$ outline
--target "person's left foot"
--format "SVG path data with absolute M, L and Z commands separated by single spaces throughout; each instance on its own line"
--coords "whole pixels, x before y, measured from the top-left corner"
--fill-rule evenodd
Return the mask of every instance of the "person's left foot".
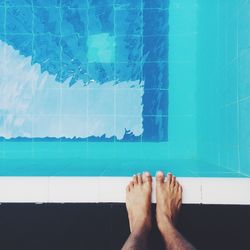
M 156 209 L 156 218 L 158 226 L 159 229 L 162 234 L 166 234 L 168 230 L 167 229 L 169 225 L 175 226 L 176 220 L 178 216 L 181 207 L 182 201 L 182 187 L 176 179 L 177 178 L 170 173 L 169 172 L 166 178 L 165 177 L 163 172 L 159 171 L 156 176 L 156 198 L 157 202 Z
M 131 232 L 142 230 L 142 229 L 149 230 L 151 229 L 151 204 L 152 182 L 152 178 L 149 173 L 144 173 L 143 175 L 139 174 L 134 176 L 132 180 L 129 184 L 126 189 L 126 205 L 128 213 L 129 223 Z

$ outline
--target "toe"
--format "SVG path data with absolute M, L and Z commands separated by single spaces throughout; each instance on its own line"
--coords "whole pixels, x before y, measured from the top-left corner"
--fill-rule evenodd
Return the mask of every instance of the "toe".
M 137 176 L 138 184 L 142 184 L 142 175 L 141 174 L 137 174 Z
M 172 179 L 172 174 L 169 172 L 167 176 L 167 184 L 170 185 L 171 185 Z
M 156 183 L 159 184 L 163 184 L 164 182 L 164 173 L 162 171 L 158 171 L 156 175 Z
M 180 204 L 182 203 L 182 188 L 180 184 L 178 184 L 178 188 L 176 193 L 177 199 L 178 199 Z
M 138 179 L 137 175 L 133 175 L 132 180 L 134 184 L 138 184 Z
M 152 177 L 149 172 L 144 172 L 142 176 L 142 178 L 143 182 L 152 182 Z
M 183 190 L 181 185 L 179 183 L 178 188 L 178 192 L 180 195 L 181 197 L 182 195 Z
M 180 210 L 182 203 L 182 201 L 180 200 L 177 206 L 178 208 L 178 210 Z
M 172 176 L 171 185 L 173 187 L 175 187 L 176 183 L 176 177 L 174 176 Z
M 130 185 L 127 185 L 126 190 L 126 192 L 130 192 Z
M 176 182 L 174 188 L 175 191 L 178 196 L 179 196 L 180 192 L 179 188 L 180 186 L 179 182 L 176 180 Z

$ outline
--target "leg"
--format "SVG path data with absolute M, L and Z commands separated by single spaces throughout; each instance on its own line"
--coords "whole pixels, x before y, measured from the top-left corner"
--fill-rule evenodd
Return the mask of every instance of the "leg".
M 181 207 L 182 199 L 182 188 L 180 184 L 176 180 L 176 178 L 169 173 L 166 182 L 164 181 L 165 179 L 163 172 L 158 172 L 156 178 L 156 197 L 157 201 L 156 210 L 156 218 L 158 227 L 164 241 L 166 249 L 173 250 L 177 249 L 180 250 L 193 250 L 195 249 L 178 231 L 175 227 L 175 224 L 177 216 Z
M 152 182 L 152 178 L 149 173 L 144 173 L 143 175 L 137 174 L 139 175 L 133 177 L 133 179 L 127 187 L 126 192 L 126 204 L 131 234 L 123 246 L 122 250 L 136 250 L 147 249 L 147 241 L 148 235 L 151 229 L 151 204 Z

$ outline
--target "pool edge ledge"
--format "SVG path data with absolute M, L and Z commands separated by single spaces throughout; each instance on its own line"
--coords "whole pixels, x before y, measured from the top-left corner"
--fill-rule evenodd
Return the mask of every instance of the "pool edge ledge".
M 132 177 L 0 177 L 0 203 L 121 203 L 125 202 L 125 188 Z M 183 187 L 183 204 L 221 204 L 250 205 L 250 178 L 214 178 L 182 177 L 178 179 Z M 155 203 L 155 180 L 153 177 L 153 191 L 152 202 Z

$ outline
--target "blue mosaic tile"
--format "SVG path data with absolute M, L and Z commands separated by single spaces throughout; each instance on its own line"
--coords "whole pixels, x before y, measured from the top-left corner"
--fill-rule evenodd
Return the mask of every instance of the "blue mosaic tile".
M 144 34 L 145 36 L 150 35 L 148 36 L 154 35 L 159 35 L 157 36 L 169 34 L 168 33 L 168 28 L 169 30 L 168 23 L 168 10 L 152 9 L 145 9 L 143 12 L 144 28 L 143 26 Z M 151 21 L 154 20 L 154 22 Z
M 7 34 L 6 36 L 6 40 L 8 44 L 13 46 L 15 49 L 19 50 L 22 55 L 31 55 L 33 51 L 32 50 L 32 41 L 33 39 L 32 35 L 29 34 L 25 35 L 15 35 Z
M 61 19 L 60 17 L 60 13 L 59 8 L 54 7 L 48 8 L 44 8 L 36 7 L 38 8 L 34 8 L 34 33 L 51 33 L 55 35 L 60 35 L 60 22 L 57 21 Z
M 123 140 L 128 141 L 153 140 L 158 141 L 167 140 L 167 129 L 168 91 L 168 12 L 164 5 L 169 3 L 164 0 L 149 1 L 133 0 L 50 0 L 33 0 L 7 0 L 7 6 L 6 27 L 4 27 L 4 17 L 5 7 L 0 7 L 0 39 L 13 46 L 22 55 L 31 56 L 33 64 L 40 64 L 42 73 L 46 71 L 55 77 L 59 84 L 67 80 L 71 86 L 76 83 L 89 84 L 92 79 L 101 85 L 111 81 L 117 84 L 124 83 L 125 88 L 141 88 L 142 83 L 145 89 L 137 91 L 144 93 L 142 101 L 143 109 L 143 135 L 136 136 L 127 129 Z M 93 141 L 107 140 L 105 132 L 103 136 L 91 137 Z M 135 98 L 140 98 L 140 94 L 136 93 Z M 110 140 L 116 140 L 114 135 Z M 0 5 L 5 1 L 0 0 Z M 7 35 L 3 34 L 6 29 Z M 128 85 L 131 81 L 135 82 Z
M 60 45 L 60 38 L 50 34 L 42 35 L 36 35 L 34 38 L 34 56 L 36 61 L 42 64 L 46 61 L 48 60 L 55 61 L 60 61 L 61 50 Z
M 144 91 L 143 102 L 144 104 L 143 115 L 147 115 L 152 116 L 156 115 L 161 116 L 166 116 L 168 113 L 168 90 L 150 89 L 149 90 L 145 89 Z
M 61 74 L 60 68 L 61 64 L 61 62 L 59 61 L 55 61 L 48 59 L 50 60 L 44 61 L 41 65 L 41 71 L 43 72 L 47 71 L 47 72 L 56 76 L 56 79 L 61 79 L 59 78 Z
M 60 45 L 62 49 L 62 61 L 68 61 L 77 60 L 79 61 L 79 65 L 84 62 L 87 62 L 87 52 L 86 37 L 83 37 L 79 38 L 79 36 L 75 34 L 75 35 L 61 37 L 60 44 Z M 57 40 L 56 40 L 56 41 L 60 42 Z
M 58 72 L 57 78 L 56 79 L 61 82 L 63 82 L 68 79 L 70 79 L 69 85 L 71 86 L 77 82 L 75 81 L 81 80 L 81 77 L 82 75 L 87 73 L 87 69 L 86 64 L 79 64 L 79 61 L 77 60 L 73 60 L 75 61 L 67 62 L 62 62 L 60 66 L 62 66 L 61 67 Z
M 31 6 L 32 2 L 32 0 L 17 0 L 19 1 L 14 0 L 2 0 L 3 3 L 6 1 L 6 6 Z
M 145 59 L 148 62 L 165 61 L 166 63 L 168 56 L 168 37 L 166 36 L 153 36 L 151 37 L 144 37 L 144 47 L 143 51 Z
M 135 136 L 130 130 L 126 130 L 123 138 L 122 141 L 127 142 L 141 142 L 142 140 L 142 135 L 138 136 Z
M 5 13 L 5 8 L 0 6 L 0 33 L 4 33 L 5 29 L 4 27 Z
M 71 61 L 66 61 L 61 63 L 61 70 L 58 71 L 58 75 L 57 80 L 61 82 L 63 82 L 68 79 L 71 78 L 70 85 L 76 84 L 75 83 L 78 79 L 85 80 L 85 77 L 86 79 L 85 83 L 86 82 L 90 80 L 88 79 L 90 78 L 86 78 L 87 75 L 87 64 L 80 63 L 82 64 L 80 66 L 75 64 L 77 64 L 77 59 L 76 61 L 70 62 Z
M 60 4 L 61 0 L 31 0 L 33 1 L 33 5 L 35 6 L 44 7 L 54 7 L 58 6 L 56 7 L 60 6 Z
M 154 1 L 150 0 L 143 0 L 144 4 L 144 8 L 161 8 L 165 9 L 168 8 L 169 4 L 169 1 L 171 0 L 152 0 Z
M 143 78 L 145 82 L 144 84 L 144 88 L 147 89 L 156 88 L 163 89 L 167 89 L 168 87 L 168 63 L 166 62 L 157 62 L 153 63 L 144 63 L 143 68 Z
M 140 10 L 118 10 L 120 11 L 115 11 L 115 34 L 118 35 L 141 35 L 142 33 L 142 11 Z
M 63 7 L 78 8 L 86 8 L 84 9 L 88 8 L 88 0 L 80 0 L 82 1 L 76 0 L 61 0 L 61 6 Z
M 137 36 L 118 36 L 120 37 L 116 37 L 116 61 L 117 63 L 126 62 L 130 62 L 134 61 L 138 62 L 142 60 L 142 38 Z
M 117 9 L 141 9 L 142 7 L 142 0 L 135 0 L 137 1 L 133 0 L 114 0 L 115 5 Z
M 108 64 L 100 63 L 90 63 L 88 66 L 88 72 L 90 79 L 93 79 L 102 84 L 105 82 L 110 81 L 112 81 L 114 78 L 114 64 L 106 63 Z
M 142 63 L 128 62 L 126 63 L 116 63 L 116 77 L 115 77 L 118 82 L 123 81 L 134 81 L 139 79 L 140 81 L 142 78 Z
M 110 35 L 107 33 L 98 33 L 100 34 L 96 34 L 88 36 L 87 44 L 88 48 L 88 52 L 87 54 L 89 63 L 90 62 L 108 63 L 112 63 L 114 62 L 115 52 L 115 45 L 114 36 Z
M 167 141 L 168 139 L 168 133 L 167 135 L 168 127 L 168 118 L 165 116 L 144 116 L 143 119 L 143 124 L 144 132 L 142 136 L 142 141 L 155 141 L 153 142 Z M 158 131 L 158 133 L 155 133 L 155 131 Z
M 101 6 L 106 8 L 108 5 L 112 6 L 114 2 L 114 0 L 88 0 L 89 6 L 90 7 L 92 7 Z
M 108 6 L 104 8 L 100 7 L 92 8 L 88 11 L 89 20 L 88 29 L 89 34 L 107 33 L 112 34 L 114 33 L 114 23 L 113 21 L 114 17 L 113 8 L 112 6 Z
M 6 32 L 11 34 L 12 33 L 31 33 L 32 31 L 32 19 L 30 15 L 32 12 L 32 8 L 30 7 L 9 7 L 8 9 L 7 7 L 6 19 L 7 23 L 6 28 Z
M 87 34 L 87 10 L 82 9 L 78 9 L 74 8 L 75 9 L 67 8 L 62 8 L 62 21 L 61 26 L 63 27 L 62 32 L 61 30 L 62 35 L 70 35 L 76 33 L 80 35 L 81 36 L 86 36 Z

